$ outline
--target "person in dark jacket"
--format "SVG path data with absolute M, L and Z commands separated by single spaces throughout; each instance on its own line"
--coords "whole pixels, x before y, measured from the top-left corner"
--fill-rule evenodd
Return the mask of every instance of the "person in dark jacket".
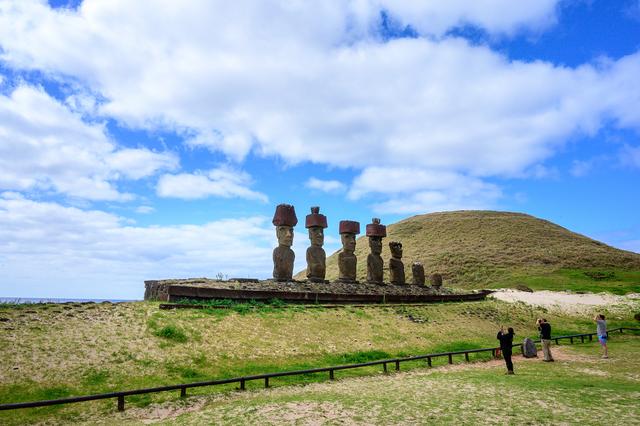
M 514 374 L 513 365 L 511 358 L 512 354 L 512 350 L 513 338 L 515 334 L 513 328 L 510 326 L 505 334 L 504 327 L 501 327 L 499 332 L 497 334 L 497 338 L 500 342 L 500 347 L 506 364 L 507 370 L 507 374 Z
M 538 329 L 540 333 L 540 337 L 543 351 L 544 357 L 543 361 L 548 362 L 553 362 L 554 360 L 550 350 L 551 340 L 551 326 L 546 319 L 540 317 L 537 322 Z

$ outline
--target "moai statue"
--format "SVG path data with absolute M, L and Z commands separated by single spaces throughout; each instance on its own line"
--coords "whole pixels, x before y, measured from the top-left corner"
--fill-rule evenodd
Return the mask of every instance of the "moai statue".
M 354 253 L 356 246 L 356 235 L 360 233 L 360 223 L 356 221 L 351 221 L 345 220 L 339 222 L 339 231 L 343 248 L 338 254 L 339 274 L 339 281 L 357 283 L 357 278 L 356 268 L 357 266 L 357 258 Z
M 442 275 L 438 273 L 435 273 L 431 275 L 431 286 L 435 288 L 435 289 L 439 289 L 442 285 Z
M 366 225 L 366 235 L 369 240 L 369 244 L 371 252 L 367 258 L 367 283 L 383 284 L 383 260 L 381 256 L 382 248 L 382 238 L 386 237 L 386 226 L 380 224 L 380 219 L 374 217 L 371 224 Z
M 307 278 L 313 282 L 325 282 L 326 266 L 326 254 L 322 246 L 324 242 L 324 228 L 327 228 L 327 219 L 325 215 L 319 213 L 319 207 L 311 207 L 311 214 L 306 216 L 305 226 L 308 230 L 311 246 L 306 250 L 307 270 Z
M 273 276 L 276 281 L 291 281 L 292 279 L 295 254 L 291 248 L 293 242 L 294 232 L 293 228 L 298 222 L 295 212 L 294 206 L 286 204 L 281 204 L 276 207 L 276 211 L 272 222 L 276 227 L 276 233 L 279 245 L 273 251 L 273 257 L 274 267 Z
M 389 243 L 391 253 L 391 257 L 389 263 L 390 279 L 390 283 L 398 285 L 402 285 L 406 284 L 405 276 L 404 265 L 401 259 L 403 254 L 402 245 L 403 244 L 399 242 L 393 241 Z
M 413 284 L 420 286 L 425 286 L 425 275 L 424 266 L 419 262 L 413 262 L 412 266 Z

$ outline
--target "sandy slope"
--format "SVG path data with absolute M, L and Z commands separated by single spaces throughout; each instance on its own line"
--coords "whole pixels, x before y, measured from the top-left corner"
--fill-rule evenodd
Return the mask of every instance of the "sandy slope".
M 498 289 L 489 297 L 508 302 L 523 302 L 530 305 L 557 309 L 569 312 L 578 312 L 591 311 L 594 307 L 629 306 L 636 306 L 640 305 L 640 294 L 630 294 L 623 296 L 614 295 L 606 293 L 590 293 L 580 294 L 569 292 L 543 291 L 527 292 L 511 289 Z

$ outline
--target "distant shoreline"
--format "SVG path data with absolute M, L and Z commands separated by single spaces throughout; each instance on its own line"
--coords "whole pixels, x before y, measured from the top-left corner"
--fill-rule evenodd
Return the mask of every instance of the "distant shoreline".
M 0 304 L 26 304 L 49 303 L 83 303 L 92 302 L 96 303 L 107 302 L 116 303 L 129 302 L 142 301 L 140 300 L 110 299 L 84 299 L 62 298 L 39 298 L 17 297 L 0 297 Z

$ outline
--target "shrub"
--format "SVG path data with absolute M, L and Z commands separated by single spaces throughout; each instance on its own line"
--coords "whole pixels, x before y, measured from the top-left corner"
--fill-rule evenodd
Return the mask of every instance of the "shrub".
M 615 273 L 611 271 L 585 271 L 584 274 L 585 275 L 590 278 L 597 281 L 607 280 L 614 279 L 615 277 Z
M 187 341 L 188 339 L 186 335 L 183 331 L 173 325 L 169 325 L 162 328 L 153 334 L 157 335 L 156 336 L 160 337 L 177 342 L 182 343 Z

